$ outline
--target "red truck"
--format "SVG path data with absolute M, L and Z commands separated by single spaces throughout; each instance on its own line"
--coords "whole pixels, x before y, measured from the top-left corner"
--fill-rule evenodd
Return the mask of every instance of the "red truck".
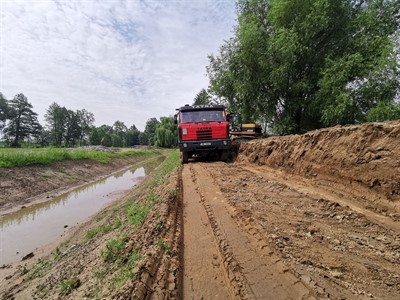
M 180 152 L 181 150 L 182 163 L 187 163 L 190 157 L 216 157 L 222 161 L 226 161 L 228 157 L 228 151 L 231 146 L 231 141 L 229 133 L 229 123 L 227 119 L 226 107 L 223 105 L 194 105 L 192 106 L 186 105 L 176 110 L 178 111 L 174 118 L 175 123 L 178 124 L 178 130 L 179 134 L 178 141 Z

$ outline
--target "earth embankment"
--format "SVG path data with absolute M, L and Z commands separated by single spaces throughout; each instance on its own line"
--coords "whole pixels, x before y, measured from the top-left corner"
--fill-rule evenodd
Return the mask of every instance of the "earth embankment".
M 361 125 L 341 126 L 313 131 L 302 135 L 294 135 L 279 137 L 273 137 L 241 144 L 236 162 L 243 164 L 249 163 L 261 166 L 267 166 L 284 172 L 288 174 L 294 174 L 314 180 L 316 185 L 328 185 L 332 188 L 342 189 L 365 198 L 365 205 L 368 206 L 375 202 L 379 202 L 379 207 L 373 207 L 376 210 L 400 212 L 400 121 L 379 123 L 370 123 Z

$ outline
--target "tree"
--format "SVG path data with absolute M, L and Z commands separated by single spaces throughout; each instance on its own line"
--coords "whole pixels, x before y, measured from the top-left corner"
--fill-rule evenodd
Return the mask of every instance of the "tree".
M 174 121 L 173 117 L 162 117 L 160 118 L 161 122 L 157 125 L 156 134 L 156 145 L 160 147 L 170 148 L 175 147 L 177 146 L 177 142 L 178 132 L 177 127 L 174 123 Z
M 382 101 L 377 104 L 377 106 L 368 111 L 367 120 L 370 122 L 380 122 L 388 120 L 400 120 L 400 103 L 394 103 Z
M 115 133 L 111 135 L 112 146 L 115 147 L 122 147 L 124 146 L 124 142 L 121 136 Z
M 128 130 L 126 133 L 126 137 L 125 139 L 126 145 L 124 146 L 131 146 L 140 144 L 139 138 L 140 132 L 136 127 L 135 125 L 132 125 Z
M 42 128 L 37 119 L 37 114 L 32 110 L 33 106 L 28 102 L 28 100 L 24 94 L 21 93 L 16 95 L 13 99 L 9 101 L 9 122 L 6 126 L 4 130 L 5 137 L 9 142 L 12 147 L 19 147 L 22 145 L 20 143 L 26 138 L 33 137 L 38 134 L 39 134 Z
M 210 97 L 205 89 L 202 89 L 196 96 L 194 99 L 193 105 L 205 105 L 210 104 L 211 99 L 210 98 Z
M 74 146 L 78 144 L 81 145 L 85 144 L 88 138 L 95 119 L 93 114 L 84 109 L 82 110 L 73 111 L 61 106 L 54 102 L 48 108 L 45 115 L 45 119 L 48 124 L 47 126 L 50 132 L 50 142 L 53 146 L 60 147 L 64 146 L 69 147 Z
M 116 134 L 123 135 L 128 129 L 126 125 L 122 122 L 117 120 L 114 124 L 113 126 L 113 130 Z
M 96 128 L 92 128 L 92 129 L 89 136 L 89 141 L 90 145 L 100 145 L 101 143 L 101 138 L 99 133 L 99 129 Z
M 48 124 L 47 126 L 50 133 L 49 140 L 50 144 L 57 147 L 61 147 L 64 142 L 64 137 L 66 129 L 66 125 L 68 116 L 68 111 L 65 107 L 61 107 L 60 105 L 55 102 L 53 102 L 47 110 L 45 115 L 45 119 Z
M 272 124 L 278 133 L 295 133 L 334 124 L 355 123 L 365 121 L 368 111 L 380 101 L 392 101 L 399 90 L 399 70 L 395 43 L 399 25 L 397 18 L 398 1 L 373 0 L 369 1 L 328 0 L 239 0 L 238 5 L 239 23 L 234 37 L 221 46 L 219 56 L 211 56 L 207 71 L 210 78 L 210 92 L 229 104 L 231 109 L 240 113 L 245 122 L 262 119 Z
M 111 134 L 107 133 L 106 132 L 104 136 L 103 136 L 101 140 L 101 144 L 102 146 L 111 147 L 112 145 L 112 141 Z
M 6 121 L 8 118 L 9 109 L 8 104 L 8 100 L 4 97 L 2 93 L 0 91 L 0 130 L 2 130 L 4 128 Z
M 148 136 L 146 132 L 141 132 L 138 137 L 140 145 L 148 145 L 149 141 L 148 143 Z
M 82 134 L 81 122 L 80 116 L 78 113 L 71 110 L 67 110 L 65 128 L 65 132 L 64 136 L 65 146 L 67 147 L 71 147 L 76 145 L 81 138 Z
M 157 126 L 160 122 L 156 119 L 158 118 L 150 118 L 146 123 L 145 129 L 144 132 L 146 133 L 147 137 L 148 145 L 155 145 L 156 141 L 156 132 Z
M 82 145 L 86 143 L 89 136 L 95 120 L 94 114 L 84 109 L 80 110 L 77 110 L 76 112 L 80 129 L 79 144 Z

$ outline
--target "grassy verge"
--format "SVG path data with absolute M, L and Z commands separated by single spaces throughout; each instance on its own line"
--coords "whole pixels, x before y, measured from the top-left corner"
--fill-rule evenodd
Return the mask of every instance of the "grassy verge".
M 137 196 L 131 198 L 123 205 L 121 210 L 113 211 L 106 220 L 99 219 L 100 222 L 105 221 L 102 225 L 87 232 L 86 237 L 86 242 L 95 236 L 99 238 L 103 235 L 109 234 L 113 237 L 108 240 L 101 250 L 100 255 L 104 263 L 103 267 L 113 276 L 112 283 L 110 287 L 114 291 L 125 284 L 126 282 L 135 279 L 137 268 L 135 268 L 144 257 L 144 251 L 152 247 L 157 247 L 170 254 L 172 248 L 160 237 L 153 237 L 153 240 L 148 240 L 144 241 L 139 238 L 145 236 L 144 232 L 149 232 L 150 228 L 154 227 L 155 231 L 162 233 L 161 228 L 166 221 L 161 217 L 160 210 L 160 204 L 170 201 L 176 197 L 177 191 L 176 185 L 170 189 L 164 188 L 170 184 L 169 180 L 170 176 L 175 170 L 181 166 L 179 158 L 179 151 L 175 150 L 170 152 L 164 161 L 144 184 L 139 189 Z M 104 230 L 104 226 L 111 228 L 112 234 Z M 129 241 L 133 242 L 134 246 L 126 247 Z M 162 194 L 159 190 L 165 190 Z
M 135 150 L 118 153 L 113 153 L 90 150 L 69 149 L 61 148 L 51 148 L 29 149 L 15 149 L 8 148 L 4 149 L 0 149 L 0 167 L 17 167 L 35 165 L 47 165 L 64 160 L 71 160 L 90 159 L 98 161 L 102 163 L 109 163 L 113 157 L 138 156 L 148 153 L 159 153 L 159 150 Z

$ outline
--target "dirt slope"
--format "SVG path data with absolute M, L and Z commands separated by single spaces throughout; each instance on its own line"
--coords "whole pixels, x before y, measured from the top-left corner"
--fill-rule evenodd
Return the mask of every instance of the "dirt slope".
M 254 164 L 262 166 L 268 166 L 285 172 L 289 174 L 295 174 L 316 180 L 317 184 L 328 185 L 334 188 L 339 187 L 365 199 L 365 206 L 373 205 L 372 209 L 386 211 L 390 214 L 400 211 L 400 120 L 382 123 L 370 123 L 362 125 L 356 125 L 345 127 L 341 126 L 313 131 L 302 135 L 296 135 L 281 137 L 274 137 L 242 144 L 239 151 L 237 162 Z M 375 206 L 377 201 L 380 206 Z M 398 215 L 392 217 L 398 218 Z

